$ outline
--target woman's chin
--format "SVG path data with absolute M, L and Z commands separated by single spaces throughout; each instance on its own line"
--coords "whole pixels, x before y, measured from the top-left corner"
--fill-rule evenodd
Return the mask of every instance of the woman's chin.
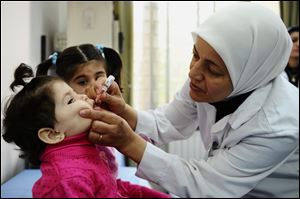
M 190 96 L 194 101 L 199 102 L 207 102 L 206 98 L 204 96 L 197 94 L 194 93 L 196 92 L 190 91 Z

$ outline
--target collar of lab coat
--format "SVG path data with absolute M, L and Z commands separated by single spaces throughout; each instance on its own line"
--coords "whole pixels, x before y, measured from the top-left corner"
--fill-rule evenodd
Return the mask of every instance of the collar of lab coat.
M 241 105 L 228 119 L 228 123 L 229 123 L 232 129 L 236 129 L 246 122 L 256 114 L 262 107 L 266 100 L 268 96 L 272 86 L 272 82 L 265 86 L 255 90 Z
M 221 131 L 225 128 L 228 123 L 232 129 L 236 129 L 246 122 L 256 114 L 262 107 L 271 89 L 272 85 L 272 83 L 270 83 L 263 87 L 255 90 L 238 108 L 235 112 L 226 116 L 213 125 L 212 124 L 211 133 L 216 134 Z M 211 107 L 209 111 L 210 112 L 212 111 Z

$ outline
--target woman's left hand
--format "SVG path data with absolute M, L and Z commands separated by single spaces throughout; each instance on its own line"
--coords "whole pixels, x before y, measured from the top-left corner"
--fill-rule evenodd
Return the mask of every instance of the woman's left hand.
M 124 119 L 117 115 L 104 109 L 98 110 L 85 109 L 80 111 L 80 115 L 85 118 L 89 118 L 93 120 L 89 135 L 89 140 L 94 143 L 103 145 L 112 146 L 118 149 L 123 154 L 128 156 L 138 163 L 139 163 L 143 155 L 144 151 L 146 147 L 146 141 L 134 132 L 129 125 Z
M 89 118 L 93 120 L 90 131 L 89 138 L 94 143 L 106 145 L 115 147 L 119 149 L 123 148 L 123 145 L 125 145 L 132 139 L 132 135 L 135 134 L 128 124 L 124 119 L 117 115 L 104 109 L 96 110 L 89 110 L 88 109 L 80 111 L 80 115 L 86 118 Z

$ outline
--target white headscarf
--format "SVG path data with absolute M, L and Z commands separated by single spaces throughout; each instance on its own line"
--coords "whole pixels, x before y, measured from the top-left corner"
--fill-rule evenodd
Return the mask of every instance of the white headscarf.
M 199 28 L 192 33 L 194 40 L 199 36 L 213 47 L 223 60 L 229 72 L 233 86 L 233 90 L 229 97 L 236 96 L 253 90 L 263 86 L 282 73 L 288 61 L 292 47 L 292 42 L 285 26 L 280 17 L 268 9 L 255 3 L 243 2 L 239 2 L 216 13 L 201 24 Z

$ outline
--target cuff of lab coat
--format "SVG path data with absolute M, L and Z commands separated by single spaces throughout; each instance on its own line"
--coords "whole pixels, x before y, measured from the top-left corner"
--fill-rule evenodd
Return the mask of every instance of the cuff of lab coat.
M 155 125 L 156 127 L 155 121 L 152 114 L 148 112 L 142 111 L 137 111 L 137 119 L 136 132 L 141 133 L 147 135 L 147 136 L 155 131 Z
M 136 171 L 135 175 L 142 178 L 153 182 L 159 184 L 164 178 L 164 176 L 168 175 L 169 167 L 171 160 L 172 157 L 169 156 L 169 154 L 157 147 L 156 147 L 150 143 L 147 143 L 147 145 L 144 154 L 140 163 L 137 168 L 137 173 Z

